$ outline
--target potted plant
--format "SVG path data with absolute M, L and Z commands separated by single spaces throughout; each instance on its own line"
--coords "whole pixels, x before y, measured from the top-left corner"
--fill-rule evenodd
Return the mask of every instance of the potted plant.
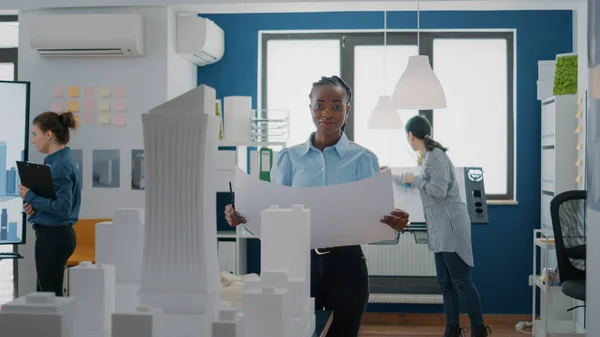
M 570 95 L 577 94 L 578 86 L 578 56 L 575 54 L 559 54 L 556 58 L 556 62 L 553 91 L 553 95 L 557 96 L 564 95 Z

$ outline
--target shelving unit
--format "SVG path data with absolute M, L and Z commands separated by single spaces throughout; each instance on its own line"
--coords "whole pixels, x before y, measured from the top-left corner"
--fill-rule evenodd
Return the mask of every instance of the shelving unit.
M 578 141 L 578 121 L 576 117 L 578 109 L 577 95 L 567 95 L 547 98 L 541 101 L 541 135 L 541 229 L 534 230 L 533 247 L 533 271 L 530 282 L 533 287 L 532 296 L 532 310 L 533 336 L 540 337 L 555 337 L 579 336 L 576 321 L 576 310 L 570 312 L 566 310 L 577 305 L 576 301 L 563 294 L 559 286 L 547 285 L 547 275 L 543 275 L 546 268 L 556 268 L 557 264 L 550 211 L 550 203 L 554 196 L 565 191 L 577 189 L 578 161 L 578 153 L 576 149 Z M 538 306 L 537 289 L 540 293 L 539 298 L 539 317 L 536 316 Z M 538 257 L 540 262 L 538 267 Z

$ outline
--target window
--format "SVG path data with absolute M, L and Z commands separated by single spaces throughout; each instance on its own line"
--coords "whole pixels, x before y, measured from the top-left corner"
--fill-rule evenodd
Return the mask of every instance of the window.
M 434 137 L 450 149 L 449 154 L 456 166 L 481 166 L 486 174 L 486 193 L 488 199 L 511 200 L 515 197 L 514 184 L 513 47 L 513 32 L 420 32 L 418 45 L 416 33 L 394 32 L 387 34 L 387 44 L 384 49 L 382 33 L 350 33 L 302 34 L 262 34 L 262 109 L 289 109 L 291 116 L 291 136 L 288 145 L 300 144 L 314 128 L 307 109 L 308 103 L 307 93 L 312 83 L 322 76 L 339 75 L 353 88 L 352 112 L 345 131 L 349 138 L 375 152 L 383 166 L 416 166 L 416 156 L 408 144 L 403 130 L 369 130 L 366 123 L 380 95 L 391 95 L 395 85 L 406 66 L 409 56 L 417 54 L 428 55 L 435 71 L 445 89 L 448 107 L 442 110 L 399 111 L 404 121 L 419 113 L 424 116 L 433 124 Z
M 17 80 L 17 62 L 18 28 L 17 17 L 11 16 L 0 16 L 0 80 L 9 81 Z M 16 292 L 15 284 L 17 280 L 15 271 L 16 265 L 13 260 L 2 260 L 0 263 L 0 306 L 5 303 L 13 300 Z M 0 252 L 13 252 L 15 247 L 10 245 L 0 245 Z

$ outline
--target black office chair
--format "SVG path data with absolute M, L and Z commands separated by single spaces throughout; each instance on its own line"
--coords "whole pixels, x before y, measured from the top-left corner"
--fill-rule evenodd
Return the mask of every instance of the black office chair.
M 561 193 L 555 196 L 550 203 L 550 207 L 558 264 L 558 270 L 561 283 L 561 290 L 567 296 L 582 301 L 586 301 L 586 231 L 585 224 L 586 202 L 586 191 L 576 190 Z

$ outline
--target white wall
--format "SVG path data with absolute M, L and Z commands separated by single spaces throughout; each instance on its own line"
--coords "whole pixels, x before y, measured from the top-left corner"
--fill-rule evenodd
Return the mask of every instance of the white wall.
M 125 86 L 127 90 L 127 127 L 119 127 L 84 123 L 81 111 L 81 127 L 72 138 L 71 149 L 83 149 L 83 179 L 82 204 L 80 218 L 111 218 L 116 208 L 129 207 L 144 208 L 144 192 L 131 189 L 131 149 L 143 149 L 141 114 L 177 95 L 195 87 L 195 68 L 175 54 L 172 28 L 175 16 L 167 7 L 154 7 L 114 8 L 94 8 L 93 13 L 132 13 L 144 15 L 145 21 L 145 57 L 134 58 L 42 58 L 29 48 L 29 28 L 39 14 L 90 13 L 92 9 L 64 9 L 37 11 L 22 11 L 19 15 L 20 26 L 19 79 L 32 82 L 31 108 L 31 119 L 41 112 L 49 110 L 53 101 L 52 90 L 54 86 L 80 85 L 82 93 L 85 86 Z M 120 149 L 120 188 L 92 188 L 92 153 L 94 149 Z M 30 228 L 28 235 L 28 245 L 19 248 L 25 259 L 19 262 L 19 296 L 33 291 L 35 286 L 35 267 L 33 261 L 34 236 Z M 32 147 L 29 154 L 30 161 L 42 162 L 43 156 Z

